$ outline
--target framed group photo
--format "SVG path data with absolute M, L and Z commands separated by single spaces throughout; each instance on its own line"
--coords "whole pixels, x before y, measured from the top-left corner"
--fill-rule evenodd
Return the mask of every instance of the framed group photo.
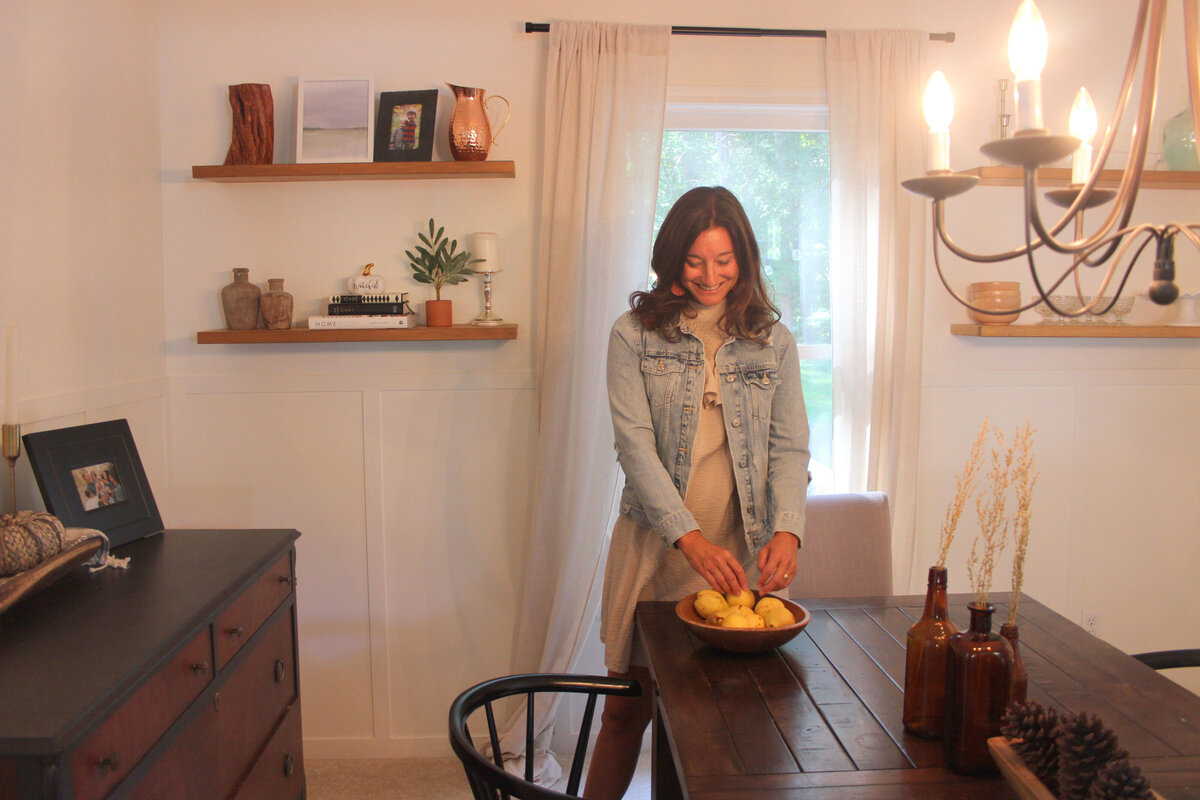
M 371 162 L 374 141 L 371 132 L 371 119 L 374 103 L 373 79 L 368 78 L 300 78 L 298 82 L 296 163 L 334 163 Z
M 376 124 L 374 158 L 375 162 L 400 161 L 431 161 L 432 155 L 438 90 L 433 90 L 381 92 Z
M 66 527 L 99 529 L 106 534 L 112 547 L 162 531 L 162 521 L 127 421 L 115 420 L 28 434 L 22 437 L 33 472 L 48 512 L 59 518 Z

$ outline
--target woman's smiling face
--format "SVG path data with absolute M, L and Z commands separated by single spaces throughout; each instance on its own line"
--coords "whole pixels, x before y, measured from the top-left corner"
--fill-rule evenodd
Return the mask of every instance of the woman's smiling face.
M 692 244 L 688 251 L 679 281 L 682 287 L 698 302 L 707 306 L 716 305 L 723 301 L 736 284 L 739 276 L 739 269 L 730 235 L 724 227 L 716 226 L 703 231 Z

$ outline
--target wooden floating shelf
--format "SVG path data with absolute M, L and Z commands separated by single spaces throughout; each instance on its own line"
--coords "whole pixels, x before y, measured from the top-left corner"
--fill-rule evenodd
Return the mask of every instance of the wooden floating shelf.
M 495 326 L 481 326 L 464 324 L 447 327 L 434 327 L 422 326 L 404 329 L 319 329 L 297 328 L 285 329 L 221 330 L 199 331 L 197 335 L 197 344 L 233 344 L 358 342 L 511 340 L 517 338 L 518 326 L 514 324 L 503 324 Z
M 1178 338 L 1200 338 L 1200 326 L 1076 325 L 984 325 L 972 323 L 951 324 L 950 331 L 952 335 L 991 338 L 1123 338 L 1161 339 Z
M 1143 170 L 1140 187 L 1158 189 L 1200 189 L 1200 172 L 1156 170 Z M 957 174 L 977 176 L 980 180 L 979 186 L 1007 186 L 1020 187 L 1024 185 L 1023 169 L 1019 167 L 1003 166 L 984 166 L 962 171 Z M 1071 168 L 1043 168 L 1038 170 L 1037 176 L 1039 186 L 1050 187 L 1064 187 L 1070 184 Z M 1123 170 L 1102 170 L 1097 186 L 1101 188 L 1115 188 L 1119 183 L 1123 174 Z
M 193 179 L 219 182 L 281 182 L 359 180 L 401 180 L 479 178 L 515 178 L 515 165 L 513 161 L 433 161 L 427 162 L 318 163 L 294 164 L 192 166 Z

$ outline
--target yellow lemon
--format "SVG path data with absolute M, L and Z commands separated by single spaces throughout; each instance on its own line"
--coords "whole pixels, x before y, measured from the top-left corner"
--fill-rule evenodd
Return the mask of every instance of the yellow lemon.
M 717 610 L 707 617 L 706 621 L 711 624 L 718 625 L 723 625 L 725 619 L 731 616 L 741 616 L 739 612 L 739 607 L 725 605 L 724 607 Z
M 738 593 L 726 593 L 725 598 L 726 602 L 731 606 L 737 605 L 742 606 L 746 606 L 752 609 L 755 604 L 755 598 L 752 592 L 748 590 L 743 590 Z
M 741 614 L 727 614 L 721 623 L 721 627 L 726 628 L 749 628 L 753 627 L 750 618 Z
M 765 617 L 767 613 L 773 609 L 785 607 L 783 603 L 778 597 L 767 596 L 760 599 L 754 608 L 755 613 Z
M 706 594 L 702 592 L 694 599 L 693 606 L 697 614 L 701 617 L 706 619 L 716 612 L 729 606 L 724 599 L 719 593 Z
M 779 607 L 768 611 L 765 617 L 765 625 L 769 628 L 775 628 L 789 626 L 796 622 L 795 617 L 789 609 L 782 605 Z

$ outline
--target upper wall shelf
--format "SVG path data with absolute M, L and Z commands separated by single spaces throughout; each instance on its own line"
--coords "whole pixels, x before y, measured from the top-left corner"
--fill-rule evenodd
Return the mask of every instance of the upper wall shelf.
M 201 331 L 197 333 L 197 344 L 327 343 L 332 342 L 423 341 L 456 341 L 511 340 L 517 338 L 518 328 L 517 324 L 504 324 L 493 326 L 479 326 L 468 324 L 458 324 L 448 327 L 419 326 L 407 329 L 319 329 L 297 328 L 285 329 L 217 330 Z
M 1167 325 L 1162 326 L 1108 325 L 1018 325 L 986 325 L 971 323 L 953 323 L 950 327 L 951 334 L 959 336 L 972 336 L 988 338 L 1186 338 L 1200 338 L 1200 326 Z
M 192 166 L 193 179 L 219 182 L 277 182 L 300 181 L 450 179 L 455 178 L 515 178 L 515 165 L 514 161 L 432 161 L 424 162 L 315 163 L 289 164 Z
M 1143 170 L 1141 185 L 1144 188 L 1165 189 L 1200 189 L 1200 172 L 1185 171 Z M 998 166 L 984 166 L 966 170 L 960 174 L 977 176 L 980 180 L 980 185 L 989 186 L 1023 186 L 1023 171 L 1021 167 Z M 1039 186 L 1068 186 L 1072 171 L 1068 168 L 1044 168 L 1038 170 L 1038 178 Z M 1112 188 L 1118 186 L 1123 170 L 1102 170 L 1097 186 L 1104 188 Z

